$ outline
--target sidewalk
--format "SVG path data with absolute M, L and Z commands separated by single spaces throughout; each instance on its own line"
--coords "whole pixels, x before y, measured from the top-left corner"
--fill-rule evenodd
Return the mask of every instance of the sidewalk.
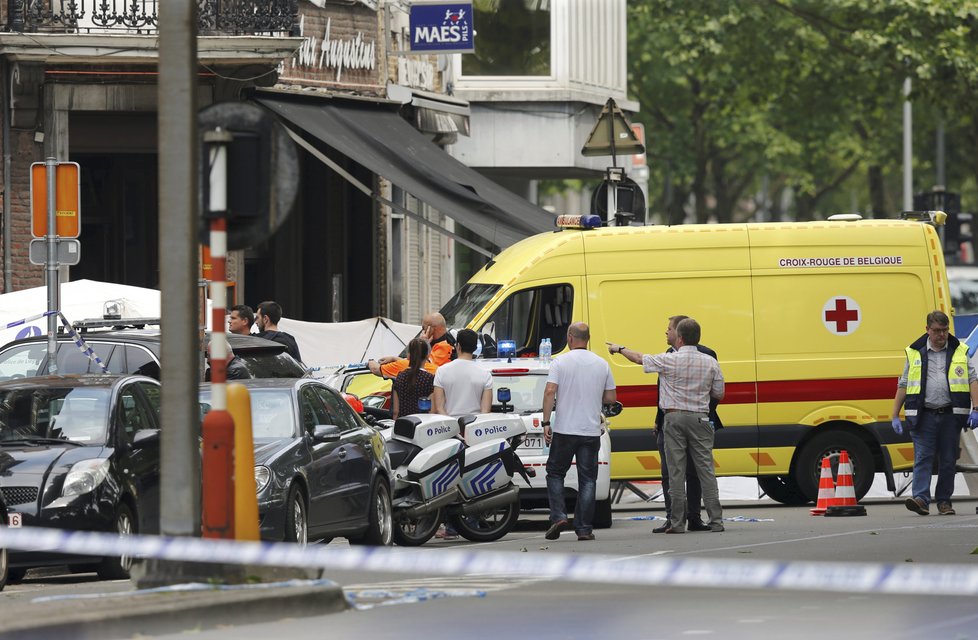
M 348 608 L 342 588 L 330 580 L 295 580 L 287 582 L 224 587 L 197 584 L 142 590 L 137 590 L 124 583 L 107 583 L 103 593 L 77 596 L 57 596 L 28 600 L 16 607 L 6 607 L 0 615 L 0 638 L 35 639 L 65 637 L 88 639 L 130 638 L 142 634 L 148 635 L 210 629 L 219 626 L 245 625 L 342 611 Z

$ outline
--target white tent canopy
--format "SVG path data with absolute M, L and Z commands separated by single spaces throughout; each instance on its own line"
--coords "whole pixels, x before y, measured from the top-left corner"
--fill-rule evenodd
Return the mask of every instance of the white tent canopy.
M 124 318 L 159 318 L 161 311 L 159 290 L 88 280 L 79 280 L 60 284 L 60 310 L 69 322 L 102 318 L 106 302 L 114 302 Z M 48 311 L 48 298 L 47 287 L 43 286 L 13 292 L 0 295 L 0 328 L 0 345 L 18 338 L 47 334 L 47 318 L 41 318 L 6 330 L 6 325 Z
M 325 323 L 307 322 L 284 318 L 278 324 L 279 328 L 295 337 L 305 365 L 315 370 L 322 370 L 339 365 L 362 362 L 368 359 L 399 354 L 408 342 L 420 332 L 420 326 L 396 322 L 380 317 L 365 320 L 339 323 Z

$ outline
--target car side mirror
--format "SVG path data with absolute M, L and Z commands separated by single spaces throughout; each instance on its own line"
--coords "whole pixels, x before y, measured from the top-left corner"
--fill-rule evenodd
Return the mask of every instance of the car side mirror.
M 139 448 L 154 446 L 160 445 L 160 429 L 141 429 L 136 432 L 133 437 L 133 446 Z
M 336 442 L 340 440 L 342 431 L 337 425 L 317 425 L 313 428 L 312 435 L 313 442 L 319 443 Z
M 613 417 L 618 415 L 623 411 L 623 406 L 620 402 L 616 401 L 617 402 L 603 404 L 602 409 L 602 414 L 606 417 Z

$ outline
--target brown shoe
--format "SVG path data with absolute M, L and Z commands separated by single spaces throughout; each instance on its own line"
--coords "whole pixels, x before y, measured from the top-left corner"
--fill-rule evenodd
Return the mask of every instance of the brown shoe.
M 586 534 L 578 534 L 578 540 L 581 541 L 591 541 L 595 540 L 595 537 L 593 533 L 590 533 Z
M 569 528 L 569 523 L 567 519 L 562 519 L 553 523 L 547 531 L 544 537 L 548 540 L 557 540 L 560 536 L 561 532 Z
M 929 515 L 929 507 L 921 498 L 908 498 L 905 503 L 907 509 L 921 515 Z
M 939 515 L 955 515 L 955 511 L 952 506 L 950 502 L 938 502 L 938 509 Z

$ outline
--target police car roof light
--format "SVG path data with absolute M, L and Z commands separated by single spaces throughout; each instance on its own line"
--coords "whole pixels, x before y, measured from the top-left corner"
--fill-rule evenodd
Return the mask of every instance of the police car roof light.
M 603 223 L 599 215 L 561 215 L 556 217 L 555 226 L 560 229 L 592 229 L 601 227 Z

